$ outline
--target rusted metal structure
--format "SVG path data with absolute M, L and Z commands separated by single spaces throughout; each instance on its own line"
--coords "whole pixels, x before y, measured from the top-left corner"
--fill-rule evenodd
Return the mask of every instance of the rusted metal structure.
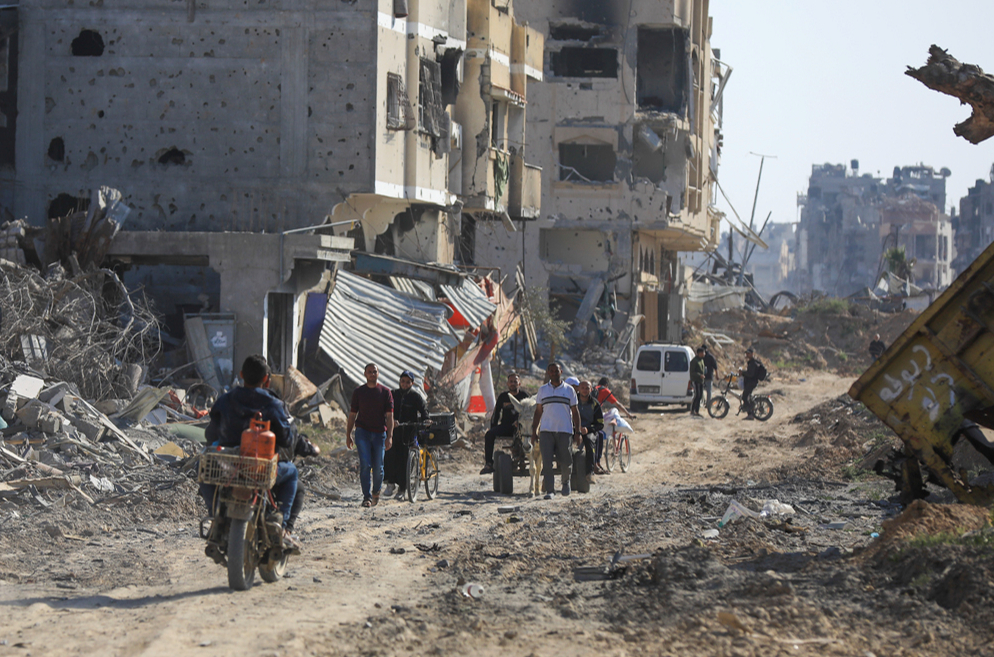
M 956 472 L 951 463 L 955 438 L 966 419 L 994 429 L 994 345 L 994 247 L 993 243 L 916 320 L 850 388 L 849 395 L 862 402 L 901 437 L 910 453 L 963 502 L 984 505 L 994 502 L 994 485 L 971 485 L 964 473 Z M 916 459 L 907 459 L 902 467 L 905 488 L 922 480 Z

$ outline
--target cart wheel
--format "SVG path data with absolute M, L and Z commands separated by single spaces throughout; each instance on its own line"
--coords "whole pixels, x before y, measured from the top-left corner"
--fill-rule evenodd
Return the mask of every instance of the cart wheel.
M 620 466 L 622 472 L 628 472 L 631 464 L 631 454 L 630 441 L 627 434 L 622 434 L 619 438 L 619 447 L 618 458 Z
M 420 455 L 420 449 L 416 446 L 412 446 L 408 454 L 406 474 L 407 478 L 407 497 L 410 503 L 416 502 L 420 483 L 421 466 Z
M 572 460 L 571 487 L 575 491 L 583 493 L 588 493 L 590 484 L 586 474 L 586 453 L 581 449 L 573 454 Z
M 730 405 L 726 398 L 722 397 L 717 397 L 712 399 L 712 401 L 707 410 L 709 414 L 712 418 L 719 419 L 726 417 L 730 409 Z
M 427 452 L 427 460 L 425 466 L 425 490 L 427 498 L 431 501 L 437 495 L 439 482 L 439 471 L 436 450 L 430 448 Z
M 754 400 L 754 416 L 757 420 L 764 421 L 768 420 L 772 416 L 773 410 L 773 405 L 772 400 L 767 397 L 756 397 Z
M 513 495 L 513 474 L 512 469 L 513 465 L 510 455 L 504 452 L 497 452 L 494 459 L 495 491 L 507 495 Z

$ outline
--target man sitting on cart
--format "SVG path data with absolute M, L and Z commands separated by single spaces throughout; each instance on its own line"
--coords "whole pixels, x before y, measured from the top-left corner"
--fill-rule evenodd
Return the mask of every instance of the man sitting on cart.
M 497 397 L 494 410 L 491 417 L 490 428 L 485 435 L 485 464 L 479 474 L 484 475 L 494 473 L 494 455 L 496 437 L 514 437 L 517 426 L 518 414 L 510 401 L 511 396 L 520 401 L 531 396 L 530 394 L 519 387 L 519 378 L 516 373 L 510 372 L 507 377 L 507 390 L 503 392 Z
M 400 377 L 400 388 L 393 390 L 395 439 L 390 449 L 386 451 L 384 459 L 384 481 L 388 484 L 384 494 L 388 497 L 396 492 L 398 498 L 402 497 L 407 488 L 406 475 L 409 447 L 417 434 L 418 426 L 397 427 L 402 423 L 416 423 L 422 426 L 429 418 L 424 399 L 413 388 L 415 376 L 411 371 L 405 370 Z

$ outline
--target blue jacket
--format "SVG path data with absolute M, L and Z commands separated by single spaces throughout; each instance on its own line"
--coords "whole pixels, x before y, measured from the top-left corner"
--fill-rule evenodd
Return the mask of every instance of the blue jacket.
M 249 422 L 257 412 L 262 412 L 262 419 L 270 422 L 270 430 L 276 435 L 276 448 L 293 448 L 290 419 L 283 402 L 266 389 L 260 388 L 237 387 L 233 390 L 220 396 L 210 411 L 210 422 L 204 434 L 209 444 L 215 443 L 224 447 L 232 447 L 240 445 L 242 432 L 249 426 Z

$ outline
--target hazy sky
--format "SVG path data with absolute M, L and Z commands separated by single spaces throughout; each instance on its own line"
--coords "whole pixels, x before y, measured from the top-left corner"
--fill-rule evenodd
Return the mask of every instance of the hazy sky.
M 777 155 L 765 162 L 756 213 L 757 225 L 772 211 L 772 221 L 797 221 L 796 193 L 806 191 L 812 164 L 846 163 L 858 158 L 861 172 L 890 177 L 895 165 L 927 164 L 937 170 L 947 166 L 953 174 L 947 181 L 947 213 L 978 179 L 988 180 L 994 157 L 994 138 L 975 146 L 952 133 L 953 126 L 968 117 L 971 109 L 954 98 L 935 92 L 903 73 L 908 65 L 924 66 L 930 45 L 936 44 L 961 61 L 994 73 L 994 2 L 982 0 L 948 0 L 942 3 L 920 0 L 710 0 L 713 23 L 712 46 L 721 50 L 721 59 L 734 68 L 724 95 L 724 146 L 718 177 L 740 216 L 748 222 L 760 160 L 749 152 Z M 732 216 L 723 198 L 718 207 Z

